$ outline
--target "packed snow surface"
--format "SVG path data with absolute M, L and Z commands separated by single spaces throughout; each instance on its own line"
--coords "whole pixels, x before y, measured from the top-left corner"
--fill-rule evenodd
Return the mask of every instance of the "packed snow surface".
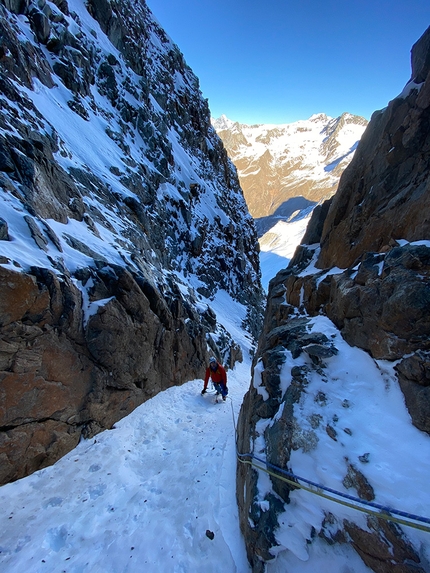
M 231 378 L 231 399 L 225 403 L 215 405 L 212 394 L 201 397 L 202 382 L 197 380 L 161 393 L 138 408 L 130 415 L 94 439 L 80 443 L 78 447 L 52 467 L 40 471 L 29 477 L 0 488 L 2 510 L 0 570 L 12 572 L 135 572 L 140 571 L 176 572 L 197 571 L 205 564 L 205 571 L 248 571 L 244 550 L 237 525 L 237 509 L 235 499 L 235 462 L 233 422 L 231 408 L 237 413 L 246 384 L 246 375 L 241 367 Z M 215 534 L 212 541 L 206 534 L 207 529 Z

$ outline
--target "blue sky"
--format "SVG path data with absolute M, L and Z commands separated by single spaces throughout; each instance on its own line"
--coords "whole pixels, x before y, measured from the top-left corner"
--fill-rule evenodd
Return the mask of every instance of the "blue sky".
M 322 112 L 335 118 L 345 111 L 369 118 L 374 111 L 382 108 L 401 92 L 410 77 L 410 49 L 430 24 L 430 4 L 429 0 L 219 0 L 146 0 L 156 18 L 184 55 L 187 62 L 199 78 L 204 97 L 208 98 L 212 115 L 217 118 L 222 114 L 242 123 L 289 123 Z

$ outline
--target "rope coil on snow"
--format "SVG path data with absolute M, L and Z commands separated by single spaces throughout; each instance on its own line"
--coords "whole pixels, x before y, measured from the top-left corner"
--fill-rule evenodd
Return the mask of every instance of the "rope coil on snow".
M 385 506 L 377 503 L 364 501 L 357 497 L 346 494 L 299 476 L 272 464 L 258 457 L 251 453 L 239 453 L 237 444 L 238 442 L 237 430 L 232 401 L 231 402 L 232 413 L 235 432 L 236 452 L 236 456 L 239 462 L 245 464 L 260 470 L 292 486 L 296 489 L 299 488 L 339 504 L 376 517 L 413 528 L 430 533 L 430 518 L 420 516 Z M 254 460 L 260 463 L 255 464 Z

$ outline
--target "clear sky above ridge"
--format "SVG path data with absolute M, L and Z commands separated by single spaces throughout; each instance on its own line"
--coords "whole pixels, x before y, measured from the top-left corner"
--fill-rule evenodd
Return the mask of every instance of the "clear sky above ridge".
M 323 112 L 335 118 L 345 111 L 369 118 L 374 111 L 380 109 L 400 93 L 410 77 L 410 49 L 430 24 L 430 0 L 150 0 L 146 1 L 158 21 L 183 53 L 187 62 L 199 78 L 204 97 L 208 98 L 212 116 L 227 115 L 230 119 L 244 123 L 286 123 L 309 118 L 312 114 Z

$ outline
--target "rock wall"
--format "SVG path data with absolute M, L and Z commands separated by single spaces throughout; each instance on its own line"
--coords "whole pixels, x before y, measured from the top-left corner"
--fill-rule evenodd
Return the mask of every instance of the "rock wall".
M 324 313 L 336 324 L 348 342 L 366 350 L 376 359 L 399 360 L 399 378 L 413 422 L 418 428 L 428 432 L 430 428 L 430 405 L 426 376 L 429 346 L 430 281 L 429 248 L 419 242 L 430 238 L 430 219 L 428 213 L 430 197 L 430 132 L 428 128 L 430 108 L 430 68 L 427 55 L 430 33 L 429 29 L 412 49 L 412 78 L 400 96 L 392 101 L 384 111 L 375 113 L 351 163 L 341 180 L 339 190 L 332 200 L 322 224 L 318 211 L 309 226 L 308 233 L 322 225 L 320 248 L 315 265 L 322 270 L 302 278 L 298 276 L 315 253 L 305 245 L 300 246 L 290 266 L 291 272 L 286 281 L 288 302 L 296 306 L 303 304 L 309 314 Z M 337 273 L 327 272 L 334 267 L 339 268 Z M 402 359 L 406 354 L 412 354 L 414 358 Z
M 429 121 L 430 99 L 430 27 L 412 49 L 412 77 L 401 94 L 382 111 L 375 112 L 349 166 L 342 176 L 336 195 L 314 212 L 305 236 L 289 266 L 271 281 L 264 325 L 254 363 L 254 378 L 261 375 L 261 392 L 254 381 L 245 397 L 238 424 L 238 447 L 241 452 L 257 451 L 271 464 L 294 471 L 289 464 L 291 452 L 300 448 L 306 453 L 315 447 L 315 429 L 320 427 L 322 417 L 314 414 L 306 428 L 299 428 L 292 410 L 303 401 L 311 378 L 326 381 L 325 360 L 338 352 L 332 340 L 323 333 L 309 332 L 310 317 L 327 316 L 349 344 L 364 349 L 375 359 L 384 359 L 394 365 L 412 422 L 421 431 L 430 433 L 429 355 L 430 277 L 429 256 L 430 140 Z M 369 517 L 365 527 L 327 515 L 307 541 L 310 545 L 317 536 L 331 545 L 349 543 L 367 566 L 377 573 L 429 571 L 429 564 L 408 539 L 409 529 L 403 530 L 392 523 Z M 261 573 L 281 550 L 277 533 L 280 529 L 279 515 L 288 509 L 292 487 L 271 477 L 271 492 L 264 497 L 264 509 L 259 494 L 259 473 L 248 465 L 238 464 L 237 494 L 242 531 L 246 540 L 249 560 L 254 573 Z M 375 494 L 363 471 L 349 462 L 348 471 L 342 482 L 346 488 L 354 487 L 360 499 L 373 500 Z M 294 359 L 305 353 L 312 359 L 301 366 L 294 365 L 288 373 L 291 383 L 282 390 L 280 372 L 285 368 L 286 353 Z M 336 417 L 324 427 L 330 439 L 337 442 Z M 324 405 L 329 397 L 320 392 L 314 400 Z
M 66 0 L 39 2 L 3 0 L 0 4 L 0 205 L 0 483 L 6 483 L 52 463 L 76 445 L 81 437 L 90 437 L 113 424 L 158 391 L 202 376 L 209 353 L 214 353 L 230 368 L 241 358 L 241 348 L 219 322 L 210 304 L 220 288 L 248 308 L 245 326 L 254 337 L 259 330 L 262 300 L 256 231 L 242 195 L 236 172 L 210 123 L 210 113 L 196 78 L 176 47 L 152 17 L 144 2 L 75 1 L 71 10 Z
M 207 355 L 203 326 L 173 290 L 170 294 L 170 306 L 157 290 L 148 299 L 141 284 L 126 269 L 109 267 L 100 271 L 98 287 L 104 289 L 110 300 L 84 324 L 82 313 L 82 294 L 69 278 L 60 279 L 51 271 L 34 267 L 31 273 L 19 273 L 0 267 L 1 308 L 0 377 L 2 401 L 1 411 L 2 431 L 0 435 L 1 477 L 3 482 L 20 477 L 53 462 L 76 445 L 81 436 L 89 437 L 106 428 L 131 411 L 143 401 L 170 386 L 202 374 L 202 366 Z

